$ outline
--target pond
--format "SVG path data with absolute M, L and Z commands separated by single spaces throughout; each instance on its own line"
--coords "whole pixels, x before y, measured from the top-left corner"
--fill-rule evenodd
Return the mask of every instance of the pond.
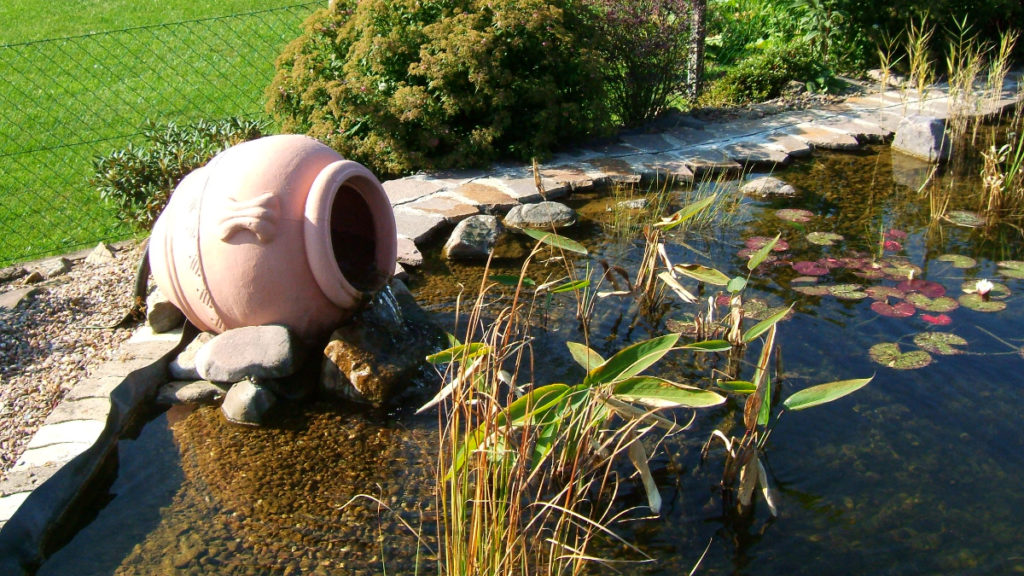
M 714 449 L 702 465 L 699 451 L 714 428 L 740 436 L 742 405 L 733 401 L 699 413 L 691 429 L 666 441 L 650 463 L 664 502 L 660 515 L 617 524 L 615 530 L 656 560 L 621 568 L 630 574 L 686 574 L 700 561 L 699 574 L 1002 574 L 1024 572 L 1024 541 L 1017 531 L 1024 509 L 1024 440 L 1018 408 L 1023 404 L 1024 335 L 1021 270 L 1012 262 L 1024 259 L 1024 245 L 1016 231 L 1000 236 L 930 218 L 930 204 L 917 193 L 928 173 L 879 147 L 855 154 L 820 154 L 778 174 L 801 192 L 797 198 L 766 201 L 740 197 L 730 181 L 714 185 L 734 198 L 703 233 L 668 234 L 665 251 L 673 262 L 711 265 L 731 276 L 745 272 L 745 247 L 780 233 L 789 246 L 751 276 L 744 298 L 771 308 L 793 304 L 795 313 L 778 325 L 784 394 L 821 382 L 875 376 L 868 386 L 834 403 L 784 415 L 766 443 L 765 462 L 779 514 L 773 519 L 762 504 L 747 518 L 725 513 L 717 490 L 724 456 Z M 437 509 L 432 495 L 438 416 L 319 404 L 285 408 L 271 427 L 255 430 L 232 427 L 213 409 L 172 409 L 143 427 L 137 438 L 121 441 L 118 473 L 94 519 L 42 567 L 38 574 L 402 574 L 434 572 Z M 611 296 L 599 300 L 592 322 L 591 346 L 606 357 L 634 342 L 685 326 L 700 309 L 669 295 L 655 313 L 639 314 L 634 299 Z M 583 219 L 568 235 L 588 246 L 590 255 L 573 263 L 577 270 L 617 265 L 633 273 L 644 248 L 642 240 L 614 225 L 616 197 L 593 192 L 570 200 Z M 581 339 L 571 299 L 552 296 L 536 323 L 537 383 L 579 378 L 563 342 Z M 450 327 L 461 285 L 470 297 L 484 274 L 481 266 L 448 263 L 433 257 L 409 281 L 418 302 Z M 652 371 L 676 380 L 707 377 L 706 364 L 680 352 Z M 530 244 L 509 235 L 500 248 L 493 273 L 515 273 Z M 937 186 L 978 186 L 969 169 L 940 176 Z M 639 507 L 647 501 L 639 480 L 626 484 L 621 498 Z M 981 278 L 997 283 L 988 300 L 967 294 Z M 672 202 L 678 207 L 691 192 L 672 191 Z M 901 317 L 899 303 L 910 299 L 918 303 Z M 530 271 L 540 279 L 547 273 L 540 263 Z

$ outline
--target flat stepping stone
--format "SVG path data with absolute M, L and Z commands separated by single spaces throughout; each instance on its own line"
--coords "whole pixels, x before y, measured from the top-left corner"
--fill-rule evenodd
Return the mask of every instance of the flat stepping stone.
M 805 140 L 815 148 L 834 150 L 855 150 L 861 147 L 860 142 L 852 135 L 846 132 L 833 129 L 817 124 L 802 124 L 790 128 L 787 132 L 797 137 Z
M 866 121 L 858 120 L 850 118 L 841 117 L 822 124 L 827 128 L 847 133 L 854 137 L 860 144 L 869 143 L 884 143 L 893 135 L 894 131 L 888 130 L 877 124 Z
M 442 216 L 411 209 L 404 206 L 398 206 L 394 210 L 397 231 L 399 235 L 409 238 L 416 244 L 420 244 L 431 238 L 439 229 L 445 225 L 445 220 Z
M 801 158 L 810 156 L 813 152 L 813 147 L 807 141 L 783 132 L 774 132 L 765 136 L 765 141 L 767 145 L 777 147 L 793 158 Z
M 677 143 L 669 141 L 660 134 L 629 134 L 620 136 L 620 141 L 638 151 L 645 153 L 658 153 L 668 151 L 680 147 Z
M 734 161 L 747 168 L 762 169 L 771 169 L 777 166 L 786 167 L 791 161 L 791 156 L 781 148 L 773 146 L 765 142 L 737 142 L 724 147 L 725 154 Z
M 460 186 L 450 193 L 454 196 L 463 199 L 473 205 L 477 206 L 484 211 L 489 213 L 496 212 L 502 213 L 506 212 L 520 202 L 496 184 L 484 184 L 477 180 Z
M 649 171 L 653 171 L 653 178 L 661 178 L 668 177 L 673 178 L 678 182 L 689 183 L 694 181 L 694 174 L 683 159 L 674 156 L 669 154 L 656 155 L 652 160 L 645 162 L 644 167 Z
M 423 256 L 413 240 L 400 234 L 397 239 L 397 254 L 396 261 L 399 265 L 403 265 L 417 267 L 422 265 L 424 261 Z
M 604 157 L 589 160 L 587 164 L 594 167 L 596 171 L 601 174 L 600 182 L 607 182 L 613 184 L 638 184 L 641 180 L 641 175 L 636 173 L 631 164 L 622 158 Z
M 583 191 L 592 189 L 595 185 L 594 178 L 585 171 L 579 168 L 571 166 L 558 166 L 549 168 L 541 168 L 540 172 L 544 182 L 549 180 L 568 187 L 572 191 Z M 549 198 L 553 197 L 546 183 L 545 183 L 546 194 Z
M 742 170 L 741 165 L 728 157 L 721 151 L 717 149 L 701 149 L 679 155 L 685 165 L 693 174 L 693 179 L 713 178 L 723 174 L 728 175 L 738 175 Z
M 454 223 L 479 213 L 479 207 L 472 204 L 441 193 L 421 198 L 404 205 L 408 208 L 439 215 L 448 223 Z
M 436 180 L 425 180 L 412 177 L 386 181 L 382 183 L 384 190 L 392 205 L 407 203 L 441 191 L 444 187 L 444 183 Z

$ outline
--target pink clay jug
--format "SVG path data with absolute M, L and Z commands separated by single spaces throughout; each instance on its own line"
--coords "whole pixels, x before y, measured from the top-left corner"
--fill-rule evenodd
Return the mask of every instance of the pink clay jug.
M 397 245 L 395 219 L 390 203 L 378 179 L 361 164 L 346 160 L 324 144 L 302 135 L 276 135 L 236 145 L 215 156 L 208 164 L 183 178 L 153 228 L 150 244 L 150 265 L 157 286 L 199 329 L 218 332 L 237 327 L 270 324 L 285 324 L 303 339 L 312 341 L 327 335 L 387 284 L 395 268 Z

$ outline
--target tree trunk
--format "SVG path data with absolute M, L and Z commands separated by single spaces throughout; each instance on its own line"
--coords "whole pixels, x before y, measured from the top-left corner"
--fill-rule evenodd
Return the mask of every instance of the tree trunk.
M 687 95 L 690 100 L 695 100 L 699 97 L 703 86 L 706 27 L 707 0 L 694 0 L 692 4 L 691 23 L 691 34 L 687 75 Z

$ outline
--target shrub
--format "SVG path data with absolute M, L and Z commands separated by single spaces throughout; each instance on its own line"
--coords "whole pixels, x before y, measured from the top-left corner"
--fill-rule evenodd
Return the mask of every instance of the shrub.
M 556 143 L 606 130 L 609 124 L 606 108 L 600 55 L 589 46 L 591 30 L 579 4 L 570 0 L 366 0 L 341 3 L 333 10 L 321 10 L 306 21 L 302 35 L 287 47 L 277 63 L 277 75 L 268 90 L 268 109 L 286 131 L 305 132 L 382 175 L 395 175 L 422 169 L 438 169 L 479 165 L 507 156 L 524 159 L 549 152 Z
M 261 137 L 265 127 L 264 123 L 234 118 L 212 121 L 200 121 L 180 126 L 174 123 L 162 125 L 148 124 L 143 131 L 144 144 L 137 146 L 131 143 L 125 148 L 93 160 L 94 176 L 89 180 L 104 200 L 115 205 L 119 218 L 142 230 L 148 230 L 163 209 L 177 184 L 190 172 L 206 164 L 214 155 L 235 144 Z
M 735 103 L 767 100 L 778 96 L 790 80 L 811 81 L 821 84 L 825 83 L 831 75 L 809 45 L 800 41 L 787 42 L 775 41 L 763 43 L 761 50 L 728 70 L 723 77 L 714 84 L 709 95 L 709 100 L 726 103 Z
M 689 0 L 589 0 L 595 11 L 595 20 L 599 35 L 597 43 L 609 64 L 609 94 L 615 112 L 624 124 L 635 124 L 654 117 L 665 109 L 670 97 L 682 91 L 687 81 L 686 69 L 691 36 Z

